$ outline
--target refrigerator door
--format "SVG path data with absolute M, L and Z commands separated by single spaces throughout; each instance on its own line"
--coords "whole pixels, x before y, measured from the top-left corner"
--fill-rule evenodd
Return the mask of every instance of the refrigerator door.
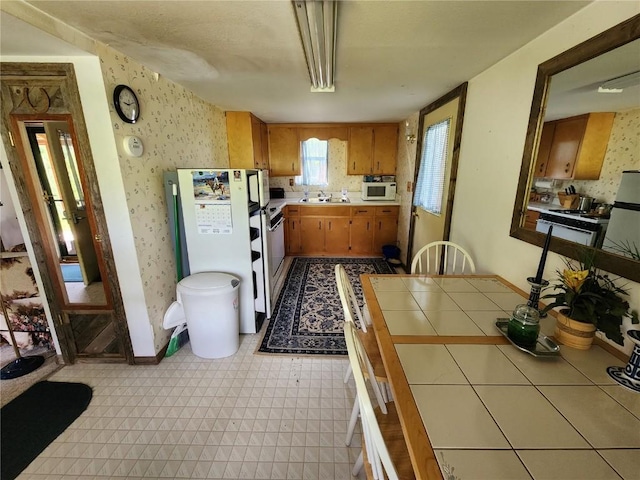
M 624 171 L 622 174 L 621 182 L 617 192 L 615 200 L 616 202 L 625 203 L 636 204 L 640 205 L 640 170 L 632 170 L 630 171 Z
M 609 222 L 602 248 L 607 251 L 618 254 L 631 257 L 628 251 L 636 249 L 640 251 L 640 208 L 636 210 L 625 208 L 614 207 L 611 212 L 610 222 Z

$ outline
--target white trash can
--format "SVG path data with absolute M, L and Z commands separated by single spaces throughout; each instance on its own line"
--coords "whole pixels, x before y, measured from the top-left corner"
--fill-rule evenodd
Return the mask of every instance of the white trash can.
M 240 280 L 233 275 L 215 272 L 203 272 L 190 275 L 179 282 L 177 288 L 179 300 L 183 308 L 188 330 L 192 350 L 195 355 L 204 358 L 220 358 L 232 355 L 239 349 L 239 311 L 238 292 Z

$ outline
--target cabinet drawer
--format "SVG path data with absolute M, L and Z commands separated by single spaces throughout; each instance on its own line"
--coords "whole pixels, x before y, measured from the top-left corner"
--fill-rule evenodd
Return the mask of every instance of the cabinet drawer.
M 375 211 L 375 207 L 351 207 L 351 216 L 354 217 L 366 217 L 373 216 Z
M 298 206 L 287 206 L 285 216 L 298 216 L 300 212 L 300 207 Z
M 399 207 L 397 206 L 377 206 L 379 207 L 375 207 L 375 215 L 378 216 L 398 216 L 399 214 Z
M 340 206 L 300 206 L 300 214 L 303 216 L 319 216 L 323 217 L 332 216 L 344 216 L 348 217 L 350 214 L 350 207 Z

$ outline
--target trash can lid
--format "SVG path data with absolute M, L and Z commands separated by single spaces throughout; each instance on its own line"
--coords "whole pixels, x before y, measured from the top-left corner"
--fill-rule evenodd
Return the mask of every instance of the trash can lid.
M 219 294 L 232 291 L 239 286 L 240 280 L 234 276 L 229 274 L 217 272 L 201 272 L 185 277 L 178 283 L 177 288 L 180 293 L 184 293 L 192 295 L 204 295 Z

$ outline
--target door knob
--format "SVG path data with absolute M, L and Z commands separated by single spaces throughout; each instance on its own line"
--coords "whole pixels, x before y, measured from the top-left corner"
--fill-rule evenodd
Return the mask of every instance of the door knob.
M 94 238 L 97 243 L 101 243 L 102 242 L 102 238 L 101 234 L 96 234 L 95 233 Z

